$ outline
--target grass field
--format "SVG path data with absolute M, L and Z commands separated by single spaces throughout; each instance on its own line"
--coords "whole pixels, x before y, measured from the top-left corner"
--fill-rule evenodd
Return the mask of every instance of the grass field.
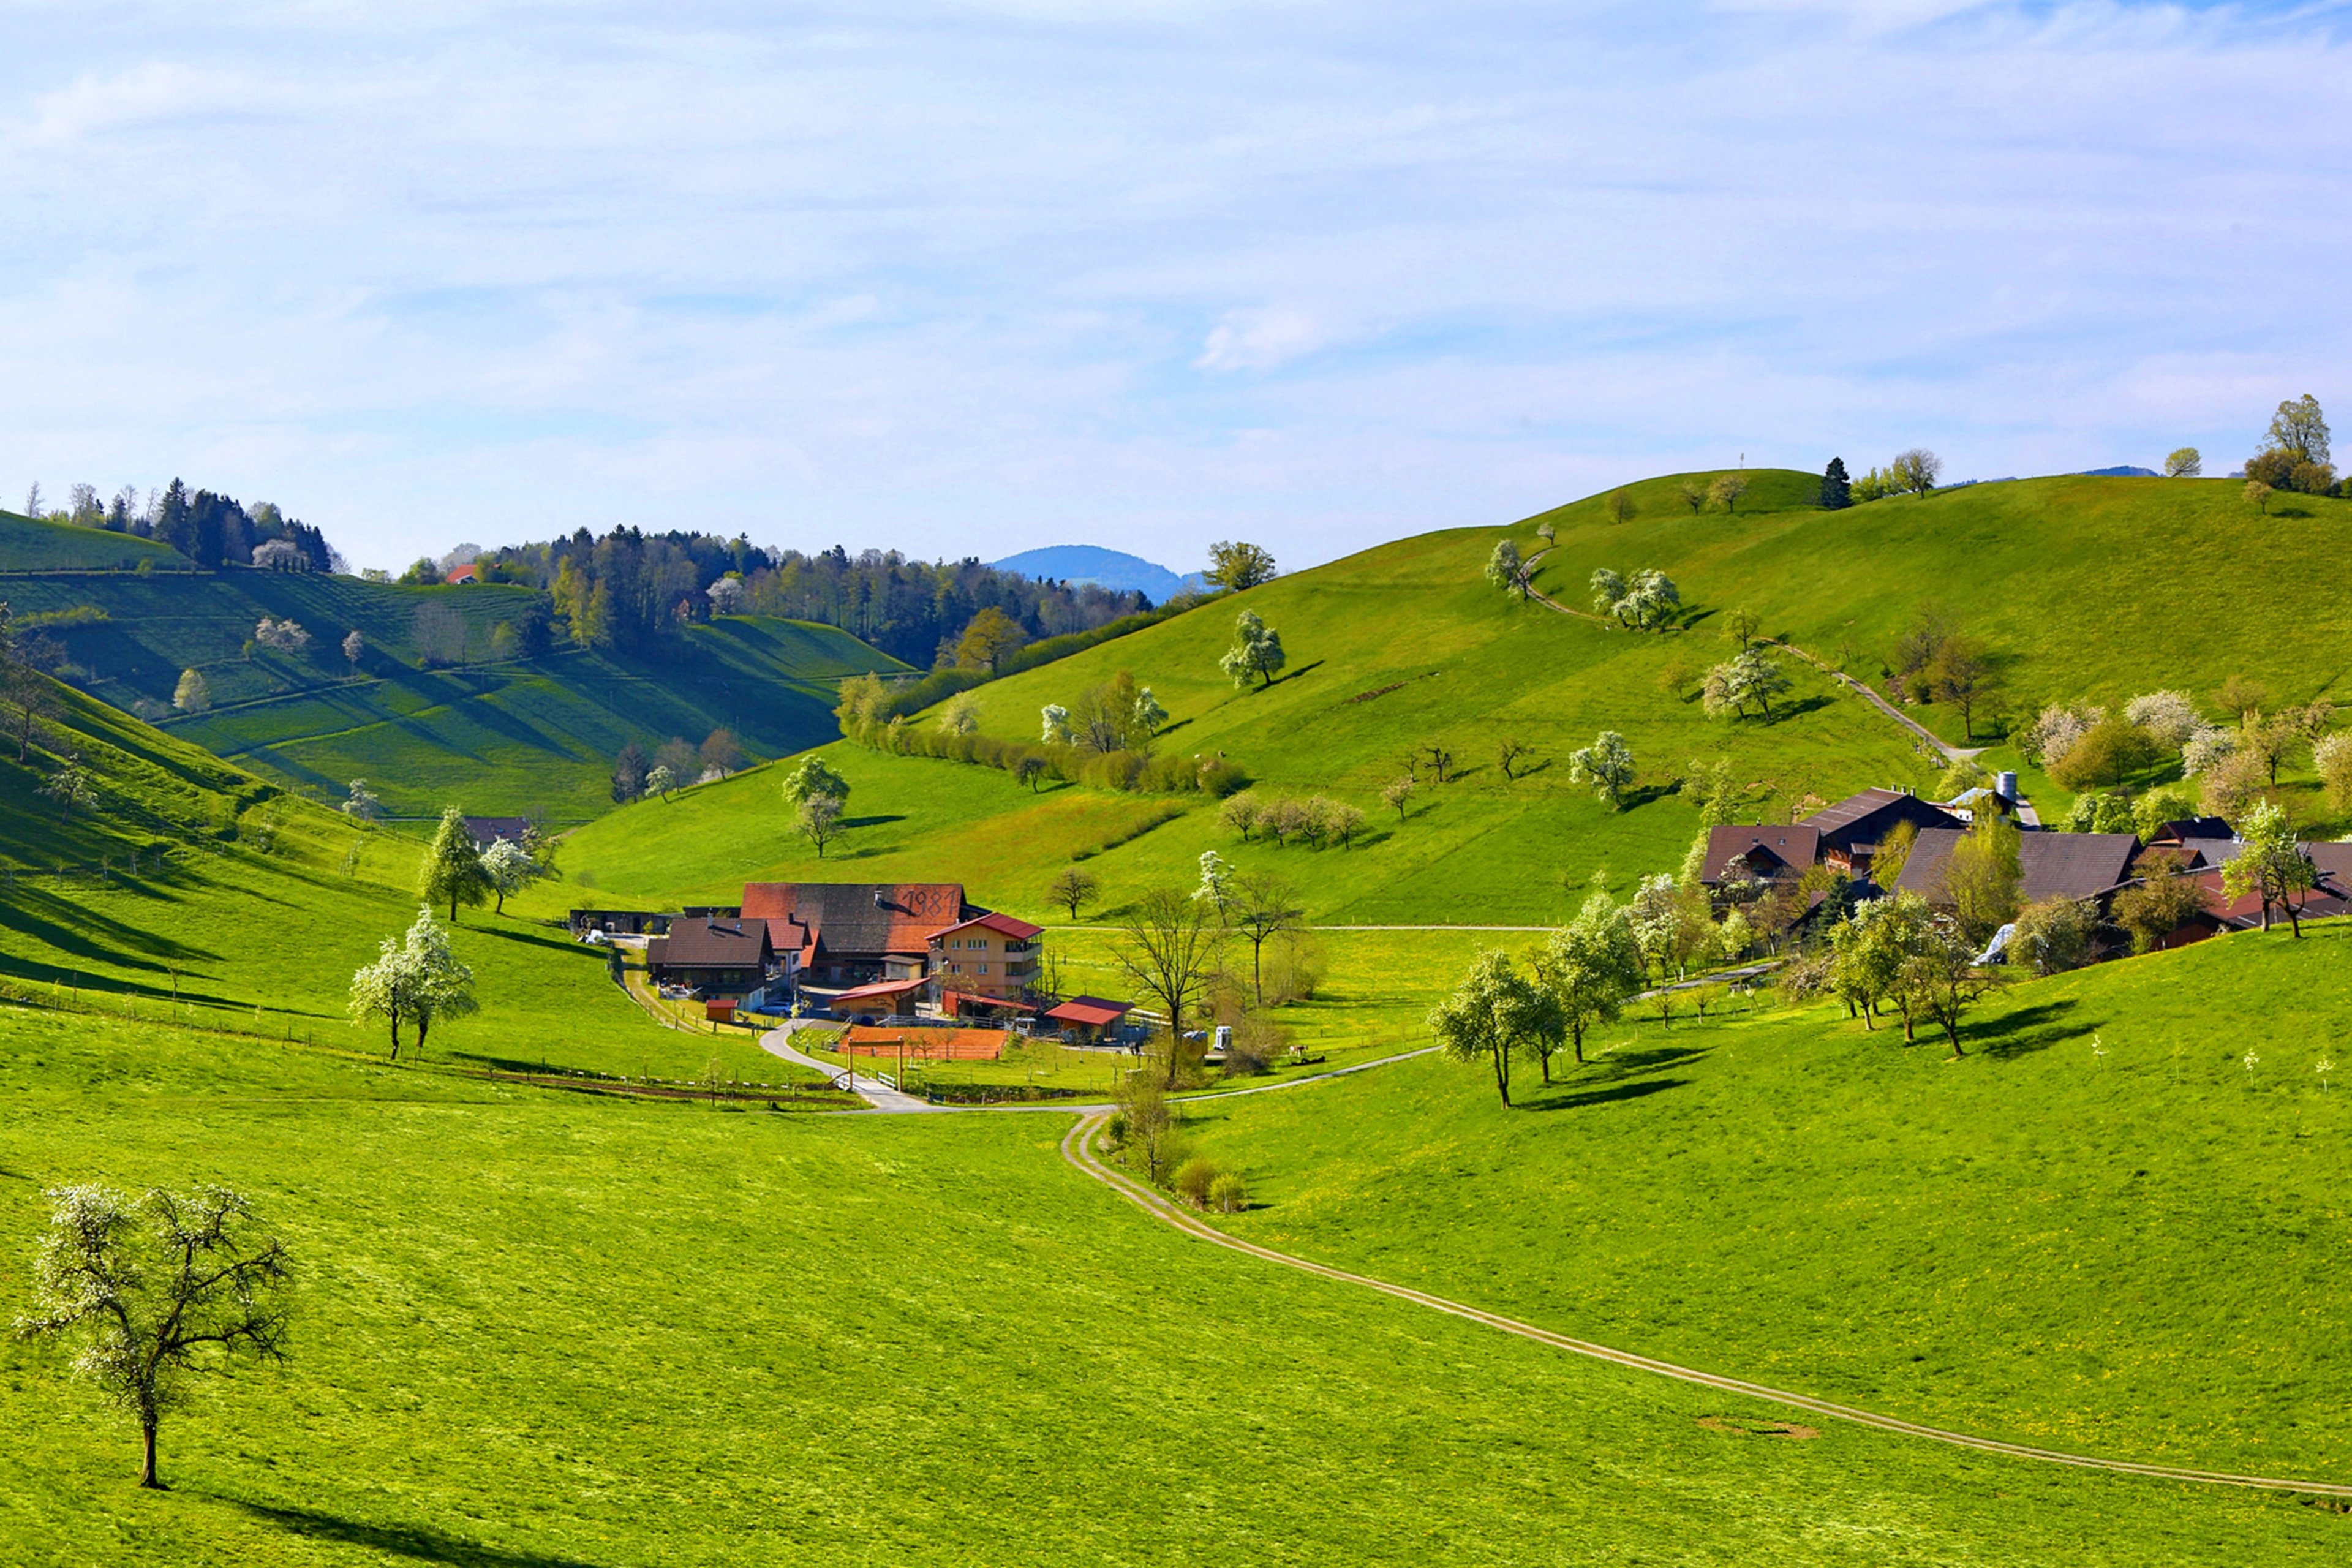
M 2104 1456 L 2339 1479 L 2351 1476 L 2352 1317 L 2336 1268 L 2352 1237 L 2343 1195 L 2352 1182 L 2352 1089 L 2315 1073 L 2352 1025 L 2352 925 L 2318 925 L 2305 942 L 2248 934 L 2014 988 L 1969 1029 L 1966 1058 L 1815 1009 L 1719 1024 L 1619 1026 L 1591 1065 L 1543 1091 L 1528 1063 L 1521 1110 L 1502 1111 L 1486 1071 L 1426 1058 L 1311 1091 L 1206 1103 L 1193 1111 L 1203 1147 L 1245 1170 L 1261 1207 L 1229 1223 L 1248 1238 L 1442 1292 L 1584 1338 L 1945 1426 Z
M 1777 1412 L 1544 1352 L 1413 1308 L 1203 1247 L 1145 1220 L 1055 1157 L 1065 1117 L 1038 1113 L 850 1121 L 597 1103 L 538 1093 L 452 1088 L 295 1056 L 227 1057 L 178 1032 L 56 1026 L 8 1008 L 0 1033 L 0 1290 L 17 1300 L 45 1183 L 227 1181 L 249 1192 L 295 1250 L 299 1315 L 292 1363 L 206 1382 L 163 1429 L 164 1494 L 134 1489 L 135 1436 L 48 1354 L 12 1341 L 0 1349 L 11 1416 L 0 1439 L 0 1552 L 19 1563 L 594 1564 L 775 1563 L 1720 1563 L 2074 1564 L 2336 1561 L 2347 1522 L 2286 1499 L 2071 1474 L 1835 1426 L 1807 1441 L 1740 1436 L 1699 1422 Z
M 97 608 L 106 619 L 55 628 L 82 687 L 120 708 L 170 703 L 184 668 L 203 671 L 214 707 L 207 714 L 159 716 L 159 721 L 211 750 L 330 801 L 341 799 L 352 778 L 363 776 L 394 811 L 421 816 L 457 797 L 479 815 L 515 815 L 534 809 L 575 821 L 607 809 L 614 755 L 631 740 L 652 748 L 676 735 L 695 743 L 724 726 L 756 755 L 782 755 L 831 738 L 837 682 L 845 676 L 904 667 L 835 627 L 756 617 L 732 617 L 689 628 L 675 660 L 563 647 L 537 660 L 490 662 L 493 630 L 520 613 L 530 595 L 515 586 L 404 587 L 345 577 L 232 568 L 211 574 L 0 575 L 0 591 L 19 616 Z M 417 617 L 434 605 L 463 625 L 467 666 L 420 668 Z M 247 647 L 262 616 L 298 621 L 311 636 L 299 653 Z M 346 660 L 341 644 L 355 629 L 364 641 L 359 662 Z M 0 562 L 15 563 L 0 530 Z
M 9 572 L 135 570 L 143 560 L 156 571 L 188 571 L 191 563 L 167 545 L 123 534 L 53 522 L 0 510 L 0 568 Z

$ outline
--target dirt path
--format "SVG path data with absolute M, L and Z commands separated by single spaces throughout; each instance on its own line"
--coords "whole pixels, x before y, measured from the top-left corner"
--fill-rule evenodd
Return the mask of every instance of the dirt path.
M 1813 653 L 1786 640 L 1765 638 L 1766 642 L 1810 664 L 1909 732 L 1916 741 L 1933 748 L 1948 763 L 1976 761 L 1988 747 L 1955 747 L 1906 715 L 1864 682 L 1856 679 Z M 1615 624 L 1601 616 L 1567 606 L 1530 585 L 1535 567 L 1552 549 L 1548 547 L 1527 559 L 1526 567 L 1530 582 L 1527 596 L 1562 615 L 1606 626 Z M 2028 826 L 2040 826 L 2038 816 L 2030 803 L 2020 801 L 2020 819 Z
M 1102 1163 L 1092 1148 L 1093 1136 L 1107 1118 L 1099 1112 L 1081 1118 L 1061 1142 L 1065 1160 L 1153 1217 L 1199 1239 L 1266 1261 L 1375 1291 L 1553 1348 L 1617 1365 L 1863 1426 L 1981 1452 L 2082 1468 L 2167 1480 L 2352 1498 L 2352 1484 L 2303 1481 L 2096 1458 L 2016 1444 L 1931 1426 L 1676 1364 L 1563 1335 L 1425 1292 L 1307 1260 L 1230 1236 Z
M 939 1112 L 951 1108 L 936 1105 L 887 1085 L 876 1075 L 843 1071 L 797 1050 L 790 1043 L 792 1035 L 803 1026 L 815 1026 L 815 1020 L 794 1019 L 761 1037 L 762 1048 L 782 1059 L 824 1073 L 835 1088 L 843 1088 L 865 1100 L 872 1111 L 895 1114 Z

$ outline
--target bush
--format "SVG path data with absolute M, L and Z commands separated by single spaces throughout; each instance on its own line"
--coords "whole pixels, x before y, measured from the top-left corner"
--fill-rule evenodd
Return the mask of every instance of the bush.
M 2159 750 L 2146 731 L 2120 716 L 2102 718 L 2048 765 L 2048 773 L 2063 788 L 2077 792 L 2095 787 L 2116 785 L 2158 760 Z
M 1203 1156 L 1194 1156 L 1184 1161 L 1175 1171 L 1171 1185 L 1176 1197 L 1196 1207 L 1206 1207 L 1211 1191 L 1217 1181 L 1225 1174 L 1215 1163 Z
M 1225 1173 L 1216 1176 L 1210 1185 L 1207 1194 L 1208 1206 L 1220 1213 L 1231 1214 L 1240 1212 L 1247 1207 L 1247 1190 L 1243 1178 L 1236 1173 Z
M 2030 963 L 2037 974 L 2047 975 L 2083 965 L 2089 958 L 2092 921 L 2081 904 L 2073 900 L 2060 897 L 2043 900 L 2027 907 L 2016 920 L 2008 948 L 2013 962 Z
M 1113 1112 L 1105 1124 L 1104 1134 L 1108 1143 L 1114 1148 L 1123 1147 L 1127 1141 L 1129 1127 L 1127 1116 L 1123 1111 Z

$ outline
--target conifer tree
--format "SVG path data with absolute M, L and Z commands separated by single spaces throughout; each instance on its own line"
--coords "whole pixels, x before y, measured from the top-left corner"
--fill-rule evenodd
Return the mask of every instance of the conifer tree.
M 1825 510 L 1841 510 L 1852 505 L 1851 480 L 1842 458 L 1833 457 L 1829 462 L 1822 481 L 1819 502 Z

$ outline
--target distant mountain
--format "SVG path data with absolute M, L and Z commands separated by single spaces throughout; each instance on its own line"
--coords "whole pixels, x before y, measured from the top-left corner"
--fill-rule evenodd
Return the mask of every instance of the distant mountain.
M 2127 465 L 2120 465 L 2098 469 L 2084 471 L 2085 477 L 2158 477 L 2156 471 L 2146 468 Z
M 1167 568 L 1130 553 L 1092 545 L 1063 545 L 1032 550 L 990 563 L 994 569 L 1042 579 L 1092 584 L 1119 591 L 1140 591 L 1160 604 L 1182 592 L 1198 590 L 1204 585 L 1199 574 L 1180 576 Z

